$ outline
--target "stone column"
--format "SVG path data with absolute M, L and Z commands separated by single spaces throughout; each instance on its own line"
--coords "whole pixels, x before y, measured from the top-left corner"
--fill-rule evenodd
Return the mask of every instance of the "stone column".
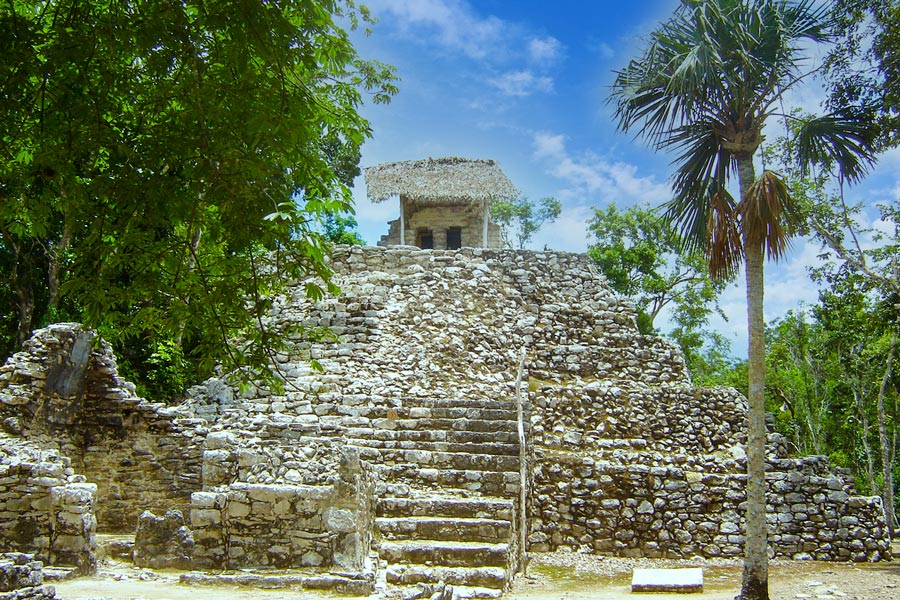
M 399 199 L 400 207 L 400 245 L 405 245 L 405 231 L 406 227 L 405 218 L 405 213 L 404 200 L 401 195 Z
M 489 211 L 489 200 L 484 200 L 482 204 L 483 216 L 482 247 L 487 248 L 488 246 L 488 229 L 490 212 Z

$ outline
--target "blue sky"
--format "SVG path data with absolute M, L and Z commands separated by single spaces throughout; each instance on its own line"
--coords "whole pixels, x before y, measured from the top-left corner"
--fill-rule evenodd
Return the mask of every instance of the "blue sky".
M 602 1 L 414 0 L 369 0 L 365 2 L 379 20 L 368 37 L 357 31 L 352 37 L 361 54 L 396 66 L 400 79 L 400 92 L 389 105 L 368 105 L 362 110 L 373 126 L 373 138 L 363 146 L 362 166 L 370 166 L 385 162 L 447 156 L 495 159 L 520 190 L 534 200 L 551 195 L 563 203 L 562 217 L 537 233 L 532 247 L 581 252 L 590 244 L 585 228 L 594 208 L 614 203 L 620 208 L 639 201 L 657 206 L 669 198 L 669 158 L 649 150 L 642 140 L 617 132 L 611 109 L 605 102 L 615 71 L 641 50 L 643 36 L 671 14 L 679 0 Z M 814 303 L 818 293 L 806 273 L 807 266 L 817 261 L 818 246 L 798 239 L 788 260 L 768 266 L 766 288 L 766 319 L 772 319 L 803 302 Z M 387 222 L 399 216 L 397 200 L 374 205 L 366 198 L 363 177 L 355 182 L 354 196 L 361 236 L 372 245 L 387 231 Z M 730 287 L 720 301 L 729 321 L 715 320 L 712 326 L 726 335 L 736 356 L 746 356 L 746 323 L 743 282 Z M 874 175 L 852 193 L 869 202 L 899 194 L 895 173 L 900 164 L 900 152 L 884 157 Z M 786 98 L 789 105 L 816 111 L 824 93 L 814 84 Z M 656 323 L 666 329 L 665 319 Z

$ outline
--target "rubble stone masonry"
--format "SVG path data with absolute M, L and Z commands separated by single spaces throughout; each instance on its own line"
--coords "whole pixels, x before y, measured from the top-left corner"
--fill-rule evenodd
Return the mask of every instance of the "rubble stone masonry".
M 520 561 L 519 534 L 524 532 L 530 552 L 570 547 L 629 556 L 733 556 L 742 552 L 742 505 L 744 501 L 746 400 L 732 389 L 693 388 L 680 349 L 663 339 L 638 334 L 632 304 L 612 292 L 586 255 L 465 248 L 459 251 L 430 251 L 407 247 L 337 247 L 330 259 L 342 296 L 308 300 L 303 281 L 288 282 L 290 292 L 276 299 L 266 326 L 292 328 L 290 347 L 276 355 L 272 368 L 286 380 L 282 389 L 232 385 L 226 377 L 204 382 L 176 407 L 146 401 L 119 377 L 109 346 L 75 324 L 58 324 L 42 330 L 0 369 L 0 419 L 5 433 L 0 458 L 0 551 L 29 551 L 45 561 L 91 566 L 94 530 L 134 531 L 142 512 L 180 511 L 193 538 L 193 565 L 207 568 L 312 567 L 341 572 L 364 572 L 370 549 L 389 562 L 388 583 L 444 582 L 502 588 Z M 877 560 L 891 557 L 880 498 L 856 496 L 851 478 L 821 457 L 789 457 L 783 437 L 770 433 L 768 473 L 771 554 L 802 559 Z M 526 445 L 518 444 L 516 383 L 519 378 Z M 524 482 L 525 507 L 518 499 Z

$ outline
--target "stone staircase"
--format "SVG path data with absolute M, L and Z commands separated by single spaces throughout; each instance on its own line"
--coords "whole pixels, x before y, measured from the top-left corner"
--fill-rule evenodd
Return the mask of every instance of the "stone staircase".
M 390 592 L 410 596 L 417 591 L 408 589 L 417 585 L 426 593 L 440 584 L 452 586 L 456 597 L 500 597 L 515 569 L 514 519 L 519 487 L 519 450 L 515 402 L 508 401 L 420 398 L 407 401 L 404 407 L 385 409 L 385 419 L 372 419 L 373 427 L 348 428 L 345 434 L 349 443 L 361 449 L 380 470 L 381 483 L 377 491 L 376 532 L 379 556 L 386 566 L 386 579 Z

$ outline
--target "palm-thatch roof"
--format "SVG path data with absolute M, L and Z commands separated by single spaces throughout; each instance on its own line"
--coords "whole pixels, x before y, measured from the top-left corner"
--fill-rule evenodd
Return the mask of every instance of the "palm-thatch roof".
M 364 169 L 368 196 L 374 202 L 380 202 L 394 195 L 403 196 L 415 202 L 431 202 L 464 201 L 473 203 L 498 199 L 513 199 L 518 195 L 518 191 L 496 162 L 492 160 L 450 157 L 386 163 Z

